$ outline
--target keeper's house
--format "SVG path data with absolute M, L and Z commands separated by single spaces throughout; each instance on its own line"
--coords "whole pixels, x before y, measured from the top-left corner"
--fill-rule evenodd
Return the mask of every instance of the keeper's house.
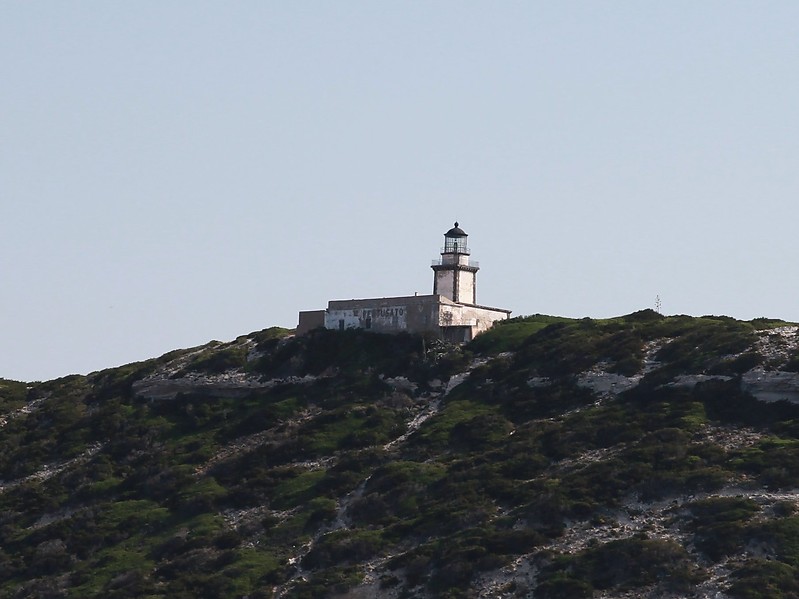
M 355 328 L 387 333 L 406 332 L 432 333 L 444 339 L 458 342 L 471 340 L 474 336 L 490 328 L 497 321 L 509 318 L 511 310 L 481 306 L 476 303 L 476 276 L 479 264 L 471 261 L 467 241 L 467 235 L 456 222 L 454 227 L 444 234 L 445 242 L 441 252 L 441 258 L 433 263 L 434 278 L 432 295 L 367 299 L 337 300 L 330 301 L 326 310 L 300 311 L 297 335 L 319 327 L 341 330 Z

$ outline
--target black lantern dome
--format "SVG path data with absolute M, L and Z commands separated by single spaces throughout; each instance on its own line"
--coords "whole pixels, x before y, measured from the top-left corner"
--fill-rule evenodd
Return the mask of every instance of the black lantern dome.
M 468 235 L 459 227 L 459 223 L 456 221 L 453 228 L 446 232 L 445 235 L 447 237 L 467 237 Z

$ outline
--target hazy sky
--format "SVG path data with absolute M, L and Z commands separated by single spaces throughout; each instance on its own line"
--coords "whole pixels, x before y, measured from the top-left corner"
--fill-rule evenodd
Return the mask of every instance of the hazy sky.
M 799 1 L 381 2 L 9 1 L 0 4 L 0 377 L 32 380 L 97 370 L 272 326 L 295 327 L 297 310 L 323 308 L 328 300 L 432 292 L 431 263 L 454 219 L 468 232 L 473 258 L 479 261 L 478 302 L 528 314 L 605 317 L 653 306 L 659 294 L 665 314 L 726 314 L 745 319 L 762 316 L 799 320 L 799 234 Z

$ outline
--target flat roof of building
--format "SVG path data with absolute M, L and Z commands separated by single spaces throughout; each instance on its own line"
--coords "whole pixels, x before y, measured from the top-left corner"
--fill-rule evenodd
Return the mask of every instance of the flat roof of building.
M 342 300 L 329 300 L 327 309 L 346 308 L 344 307 L 359 308 L 376 305 L 383 305 L 387 306 L 398 303 L 406 304 L 421 303 L 439 303 L 447 305 L 468 307 L 497 312 L 502 312 L 508 314 L 512 314 L 511 310 L 480 305 L 459 302 L 455 302 L 444 296 L 436 294 L 422 295 L 374 298 L 369 298 Z

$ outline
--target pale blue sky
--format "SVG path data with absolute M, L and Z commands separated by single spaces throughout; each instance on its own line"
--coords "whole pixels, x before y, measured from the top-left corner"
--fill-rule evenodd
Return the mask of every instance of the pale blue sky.
M 456 218 L 470 235 L 473 258 L 479 261 L 478 302 L 528 313 L 605 317 L 653 306 L 659 293 L 664 312 L 799 319 L 798 235 L 799 147 L 799 3 L 791 1 L 442 2 L 158 2 L 4 2 L 0 7 L 0 377 L 33 380 L 96 370 L 271 326 L 295 326 L 298 309 L 322 308 L 328 299 L 429 293 L 442 235 Z

